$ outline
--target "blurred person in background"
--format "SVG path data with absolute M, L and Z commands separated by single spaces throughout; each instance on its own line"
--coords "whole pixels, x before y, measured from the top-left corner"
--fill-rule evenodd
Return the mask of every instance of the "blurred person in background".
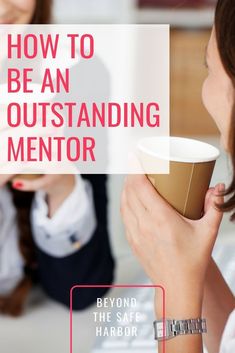
M 77 284 L 109 284 L 113 282 L 114 262 L 110 247 L 107 225 L 107 208 L 106 175 L 45 175 L 34 178 L 10 175 L 0 175 L 0 312 L 7 315 L 18 316 L 22 313 L 27 298 L 34 283 L 39 283 L 49 297 L 69 307 L 70 291 L 71 287 Z M 52 0 L 0 0 L 0 24 L 47 24 L 51 22 Z M 95 289 L 91 290 L 81 289 L 73 300 L 73 309 L 78 310 L 84 309 L 106 293 L 107 289 Z

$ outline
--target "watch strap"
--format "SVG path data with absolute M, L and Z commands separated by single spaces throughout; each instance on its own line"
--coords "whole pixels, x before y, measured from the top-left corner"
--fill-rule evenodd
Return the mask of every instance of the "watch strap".
M 165 322 L 165 326 L 164 328 L 164 324 L 163 320 L 158 320 L 154 322 L 155 339 L 159 341 L 163 340 L 163 339 L 167 340 L 175 337 L 179 335 L 199 334 L 206 333 L 207 331 L 206 320 L 201 318 L 196 318 L 198 319 L 177 320 L 173 319 L 166 319 Z M 165 333 L 165 337 L 164 338 L 164 333 Z M 165 328 L 165 332 L 164 331 Z

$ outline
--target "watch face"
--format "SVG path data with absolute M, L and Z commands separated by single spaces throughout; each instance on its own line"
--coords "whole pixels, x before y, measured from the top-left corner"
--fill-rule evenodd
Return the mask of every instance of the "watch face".
M 159 338 L 163 338 L 164 336 L 164 331 L 163 333 L 164 329 L 163 326 L 163 322 L 158 322 L 157 325 L 156 329 L 157 327 L 157 337 Z
M 172 330 L 172 325 L 173 321 L 171 320 L 165 320 L 165 328 L 162 320 L 158 320 L 160 321 L 155 321 L 154 326 L 155 326 L 155 330 L 156 340 L 163 340 L 163 339 L 167 340 L 174 337 L 175 335 L 173 331 Z

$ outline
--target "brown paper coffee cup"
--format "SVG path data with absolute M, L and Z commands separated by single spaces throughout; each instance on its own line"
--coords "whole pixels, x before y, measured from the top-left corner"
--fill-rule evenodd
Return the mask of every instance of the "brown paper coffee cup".
M 209 187 L 216 160 L 219 156 L 219 151 L 215 147 L 203 142 L 195 140 L 177 137 L 169 137 L 169 161 L 170 173 L 166 175 L 162 174 L 156 174 L 146 173 L 149 179 L 160 195 L 172 205 L 179 213 L 188 218 L 195 220 L 201 218 L 203 210 L 206 193 Z M 159 163 L 160 160 L 167 157 L 161 154 L 160 146 L 156 138 L 142 139 L 139 144 L 140 157 L 141 163 L 144 169 L 149 168 L 150 163 Z M 156 144 L 154 144 L 152 139 L 156 139 Z M 147 143 L 151 139 L 151 144 Z

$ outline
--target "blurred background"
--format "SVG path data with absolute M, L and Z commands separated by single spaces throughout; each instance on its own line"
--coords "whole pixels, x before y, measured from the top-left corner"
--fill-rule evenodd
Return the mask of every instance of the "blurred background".
M 213 123 L 201 104 L 201 84 L 206 74 L 206 70 L 204 66 L 204 53 L 210 34 L 210 30 L 213 23 L 215 0 L 97 0 L 67 0 L 65 5 L 65 0 L 54 0 L 54 22 L 59 23 L 107 23 L 170 24 L 171 30 L 171 133 L 177 135 L 217 135 L 217 130 Z
M 207 74 L 204 62 L 205 50 L 213 23 L 215 0 L 72 0 L 54 0 L 54 23 L 66 24 L 72 23 L 121 24 L 133 23 L 142 24 L 171 24 L 171 135 L 191 136 L 211 143 L 219 147 L 219 138 L 217 128 L 202 105 L 201 98 L 201 88 L 203 81 Z M 55 353 L 64 353 L 69 351 L 69 316 L 67 310 L 46 298 L 42 294 L 37 292 L 31 299 L 31 305 L 25 316 L 17 320 L 5 318 L 0 320 L 0 339 L 2 351 L 6 353 L 31 353 L 32 349 L 36 353 L 40 353 L 49 351 Z M 117 260 L 117 268 L 116 283 L 139 283 L 146 280 L 139 266 L 131 253 L 125 238 L 124 231 L 119 215 L 120 197 L 124 176 L 112 175 L 109 179 L 109 215 L 110 233 L 114 253 Z M 227 279 L 235 292 L 235 263 L 233 259 L 235 252 L 235 247 L 233 239 L 233 226 L 229 221 L 229 216 L 225 215 L 220 235 L 216 245 L 214 255 Z M 94 342 L 90 332 L 89 310 L 82 313 L 73 314 L 75 323 L 83 323 L 74 333 L 74 352 L 83 353 L 93 352 Z M 224 181 L 228 183 L 230 179 L 229 170 L 229 162 L 226 155 L 222 152 L 214 173 L 212 184 Z M 97 348 L 94 352 L 104 352 L 123 353 L 122 349 L 114 345 L 112 349 L 104 350 Z M 138 352 L 156 352 L 156 348 L 149 351 L 144 345 Z M 137 352 L 137 350 L 128 349 L 124 352 Z M 118 295 L 114 291 L 111 295 Z M 10 337 L 15 337 L 11 341 Z

